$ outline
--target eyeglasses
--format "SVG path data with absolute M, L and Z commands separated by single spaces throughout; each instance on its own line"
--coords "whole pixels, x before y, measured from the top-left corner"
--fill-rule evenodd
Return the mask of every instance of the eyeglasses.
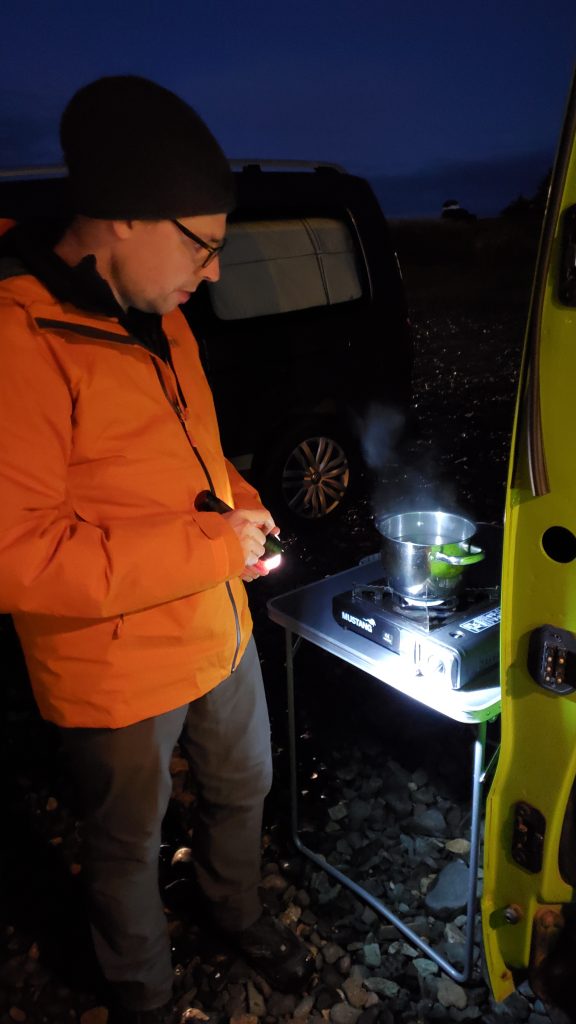
M 207 251 L 208 254 L 200 264 L 201 268 L 205 268 L 211 264 L 221 253 L 227 243 L 225 238 L 220 245 L 215 247 L 211 246 L 187 228 L 176 219 L 172 219 L 172 223 L 177 227 L 179 231 L 203 249 Z

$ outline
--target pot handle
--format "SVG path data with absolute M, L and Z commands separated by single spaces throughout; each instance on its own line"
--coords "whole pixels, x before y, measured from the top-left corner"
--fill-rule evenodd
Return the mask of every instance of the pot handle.
M 480 562 L 485 558 L 485 552 L 481 548 L 469 545 L 469 554 L 460 556 L 453 556 L 447 555 L 441 552 L 436 552 L 433 554 L 432 561 L 437 561 L 449 564 L 455 566 L 466 566 Z

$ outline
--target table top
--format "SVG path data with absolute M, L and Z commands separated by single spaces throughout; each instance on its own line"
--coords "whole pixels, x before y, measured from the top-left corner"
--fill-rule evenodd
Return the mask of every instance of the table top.
M 478 723 L 496 717 L 500 711 L 500 690 L 497 665 L 462 689 L 454 690 L 446 678 L 430 679 L 411 674 L 397 654 L 354 632 L 343 628 L 335 621 L 332 612 L 332 600 L 334 596 L 348 590 L 356 583 L 368 583 L 382 576 L 382 564 L 378 560 L 366 562 L 345 571 L 293 590 L 269 600 L 267 606 L 270 619 L 294 634 L 300 636 L 417 701 L 457 721 L 465 723 Z

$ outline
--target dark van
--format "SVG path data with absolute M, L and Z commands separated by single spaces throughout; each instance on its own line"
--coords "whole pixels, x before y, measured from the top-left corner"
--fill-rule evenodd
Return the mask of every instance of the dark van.
M 363 468 L 357 434 L 363 411 L 372 402 L 406 408 L 410 400 L 412 352 L 402 280 L 383 213 L 368 183 L 332 165 L 295 163 L 281 166 L 264 162 L 234 163 L 238 202 L 230 220 L 227 244 L 221 259 L 221 279 L 216 285 L 203 285 L 184 309 L 200 344 L 206 371 L 213 389 L 225 453 L 259 488 L 281 525 L 289 520 L 319 522 L 343 509 Z M 67 216 L 66 183 L 62 176 L 16 180 L 0 179 L 0 216 L 22 218 Z

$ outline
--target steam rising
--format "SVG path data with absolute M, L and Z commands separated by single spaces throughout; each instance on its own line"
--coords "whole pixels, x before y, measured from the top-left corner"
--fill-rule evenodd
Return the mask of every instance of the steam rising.
M 459 513 L 454 484 L 441 477 L 438 467 L 439 461 L 432 444 L 427 439 L 409 436 L 406 416 L 397 409 L 372 403 L 362 417 L 357 418 L 356 427 L 364 458 L 373 475 L 374 481 L 372 503 L 375 522 L 384 516 L 412 510 L 431 510 L 437 509 Z

